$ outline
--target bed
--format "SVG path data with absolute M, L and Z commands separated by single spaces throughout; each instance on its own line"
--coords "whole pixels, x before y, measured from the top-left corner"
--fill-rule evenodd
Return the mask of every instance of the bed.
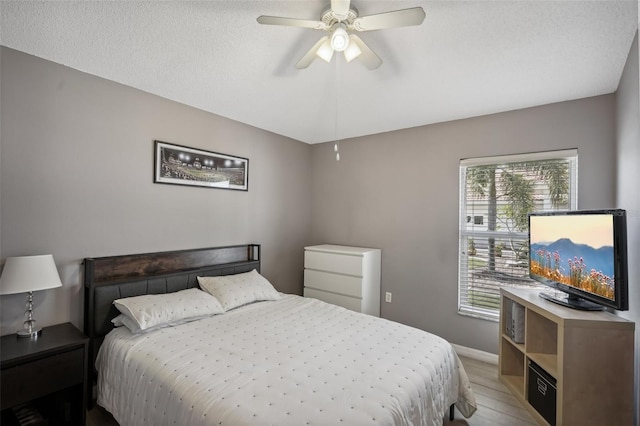
M 411 424 L 440 425 L 454 405 L 468 418 L 475 410 L 476 404 L 464 369 L 450 344 L 438 336 L 384 319 L 354 312 L 310 298 L 278 293 L 266 293 L 251 304 L 241 298 L 230 305 L 228 294 L 213 293 L 207 283 L 224 283 L 230 288 L 249 279 L 267 280 L 260 276 L 260 245 L 249 245 L 85 259 L 85 332 L 90 336 L 90 348 L 94 361 L 91 374 L 97 381 L 97 403 L 111 413 L 121 425 L 151 424 L 155 425 L 338 424 Z M 122 315 L 114 303 L 138 299 L 149 294 L 173 298 L 179 293 L 200 296 L 199 286 L 210 292 L 223 308 L 222 312 L 134 333 L 127 327 L 115 327 L 111 320 Z

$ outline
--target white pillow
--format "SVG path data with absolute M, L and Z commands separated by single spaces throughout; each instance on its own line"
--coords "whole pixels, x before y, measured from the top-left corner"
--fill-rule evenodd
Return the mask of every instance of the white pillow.
M 111 320 L 115 328 L 119 327 L 124 326 L 128 329 L 134 334 L 141 334 L 153 331 L 158 329 L 175 326 L 183 324 L 205 318 L 206 318 L 212 315 L 206 315 L 187 318 L 177 320 L 159 324 L 145 329 L 141 329 L 138 325 L 138 323 L 127 316 L 123 314 L 119 314 L 118 316 Z
M 209 294 L 196 288 L 193 288 L 172 293 L 145 295 L 119 299 L 113 302 L 117 309 L 134 323 L 128 324 L 122 321 L 133 333 L 164 325 L 171 325 L 179 321 L 223 313 L 224 309 L 216 299 Z
M 135 321 L 132 320 L 127 316 L 123 314 L 119 314 L 118 316 L 111 320 L 115 328 L 119 327 L 124 326 L 130 330 L 134 334 L 155 330 L 157 328 L 161 328 L 162 325 L 151 327 L 142 331 Z M 167 326 L 169 325 L 167 322 Z
M 227 311 L 236 307 L 258 301 L 273 300 L 278 300 L 282 297 L 275 289 L 268 280 L 259 274 L 255 269 L 250 272 L 232 275 L 207 277 L 197 277 L 200 287 L 213 296 L 220 302 L 225 311 Z

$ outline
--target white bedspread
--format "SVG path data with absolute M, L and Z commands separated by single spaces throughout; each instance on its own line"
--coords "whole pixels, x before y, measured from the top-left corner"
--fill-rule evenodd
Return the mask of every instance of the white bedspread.
M 441 425 L 450 405 L 454 402 L 467 417 L 475 411 L 475 402 L 465 373 L 451 345 L 440 337 L 395 322 L 357 313 L 313 299 L 284 294 L 282 300 L 255 303 L 220 315 L 136 336 L 123 327 L 113 330 L 105 339 L 96 362 L 98 372 L 98 403 L 110 412 L 121 425 L 241 425 L 252 424 L 290 425 L 386 424 Z

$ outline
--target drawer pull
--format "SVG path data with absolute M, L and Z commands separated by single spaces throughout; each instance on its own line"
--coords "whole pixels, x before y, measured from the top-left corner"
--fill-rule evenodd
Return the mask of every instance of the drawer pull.
M 537 388 L 538 390 L 543 396 L 546 395 L 547 389 L 547 385 L 542 379 L 538 378 L 537 379 Z

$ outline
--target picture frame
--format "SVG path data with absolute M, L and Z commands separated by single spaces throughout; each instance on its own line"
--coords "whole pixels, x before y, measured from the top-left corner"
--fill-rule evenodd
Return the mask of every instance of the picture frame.
M 170 143 L 156 140 L 154 144 L 154 183 L 193 186 L 200 187 L 248 191 L 248 181 L 249 159 Z

